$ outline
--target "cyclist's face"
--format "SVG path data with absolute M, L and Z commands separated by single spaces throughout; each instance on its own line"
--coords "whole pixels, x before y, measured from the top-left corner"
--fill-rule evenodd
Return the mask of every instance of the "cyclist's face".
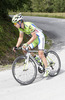
M 14 25 L 17 29 L 18 28 L 21 26 L 17 23 L 14 23 Z

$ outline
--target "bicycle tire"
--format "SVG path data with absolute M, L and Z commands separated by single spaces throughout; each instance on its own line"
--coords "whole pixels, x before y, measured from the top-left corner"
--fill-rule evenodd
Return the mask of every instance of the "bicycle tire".
M 32 58 L 30 56 L 29 61 L 34 63 L 34 67 L 33 65 L 34 69 L 34 73 L 33 77 L 29 80 L 28 81 L 24 81 L 19 79 L 15 76 L 15 68 L 16 66 L 15 65 L 19 59 L 20 60 L 26 59 L 26 56 L 21 56 L 17 57 L 14 61 L 12 65 L 12 73 L 15 80 L 22 85 L 26 85 L 30 84 L 36 79 L 37 73 L 37 69 L 36 64 Z
M 57 67 L 58 67 L 56 71 L 53 73 L 53 71 L 55 69 L 50 70 L 52 71 L 52 74 L 50 71 L 49 75 L 52 77 L 53 77 L 59 74 L 61 67 L 61 62 L 59 57 L 57 53 L 56 52 L 51 50 L 52 51 L 48 51 L 47 54 L 46 59 L 50 53 L 52 55 L 52 58 L 50 58 L 55 60 L 56 59 L 57 63 L 58 61 L 58 66 L 54 65 Z M 57 58 L 53 58 L 53 57 L 54 56 Z M 51 60 L 49 61 L 53 62 Z M 56 63 L 54 63 L 54 64 L 55 64 Z M 51 68 L 51 65 L 50 66 Z M 53 67 L 53 66 L 52 65 L 52 67 Z M 52 64 L 53 64 L 53 63 L 52 63 Z

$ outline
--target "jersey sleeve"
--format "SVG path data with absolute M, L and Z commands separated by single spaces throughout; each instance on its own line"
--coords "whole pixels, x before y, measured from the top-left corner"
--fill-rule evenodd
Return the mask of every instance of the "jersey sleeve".
M 34 32 L 35 30 L 35 29 L 31 24 L 29 27 L 30 33 Z
M 19 33 L 23 34 L 25 32 L 19 31 Z
M 19 33 L 23 34 L 24 33 L 19 27 Z

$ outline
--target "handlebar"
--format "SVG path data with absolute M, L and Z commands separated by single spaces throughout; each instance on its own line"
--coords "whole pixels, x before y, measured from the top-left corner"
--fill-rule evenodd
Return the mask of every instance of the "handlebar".
M 33 52 L 37 53 L 39 51 L 37 50 L 29 50 L 29 48 L 27 46 L 26 49 L 23 48 L 23 46 L 20 47 L 16 48 L 16 50 L 21 50 L 19 49 L 25 50 L 28 52 L 32 53 Z M 46 48 L 45 50 L 44 48 L 44 52 L 47 52 Z
M 29 49 L 27 46 L 25 50 L 25 48 L 23 48 L 23 46 L 20 47 L 16 48 L 16 50 L 20 50 L 20 49 L 28 51 Z
M 29 50 L 29 48 L 27 46 L 26 49 L 23 48 L 23 46 L 20 47 L 16 48 L 16 50 L 21 50 L 22 48 L 22 50 L 26 50 L 26 51 L 31 53 L 34 52 L 38 52 L 38 50 Z

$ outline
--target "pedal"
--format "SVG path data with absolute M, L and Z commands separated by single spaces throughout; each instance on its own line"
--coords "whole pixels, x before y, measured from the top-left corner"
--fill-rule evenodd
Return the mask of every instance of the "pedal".
M 42 67 L 38 67 L 39 74 L 40 73 L 41 73 L 45 72 L 45 68 L 41 66 Z
M 23 71 L 27 71 L 29 69 L 23 69 Z
M 50 61 L 50 66 L 53 70 L 54 69 L 53 66 L 55 63 L 51 62 Z

